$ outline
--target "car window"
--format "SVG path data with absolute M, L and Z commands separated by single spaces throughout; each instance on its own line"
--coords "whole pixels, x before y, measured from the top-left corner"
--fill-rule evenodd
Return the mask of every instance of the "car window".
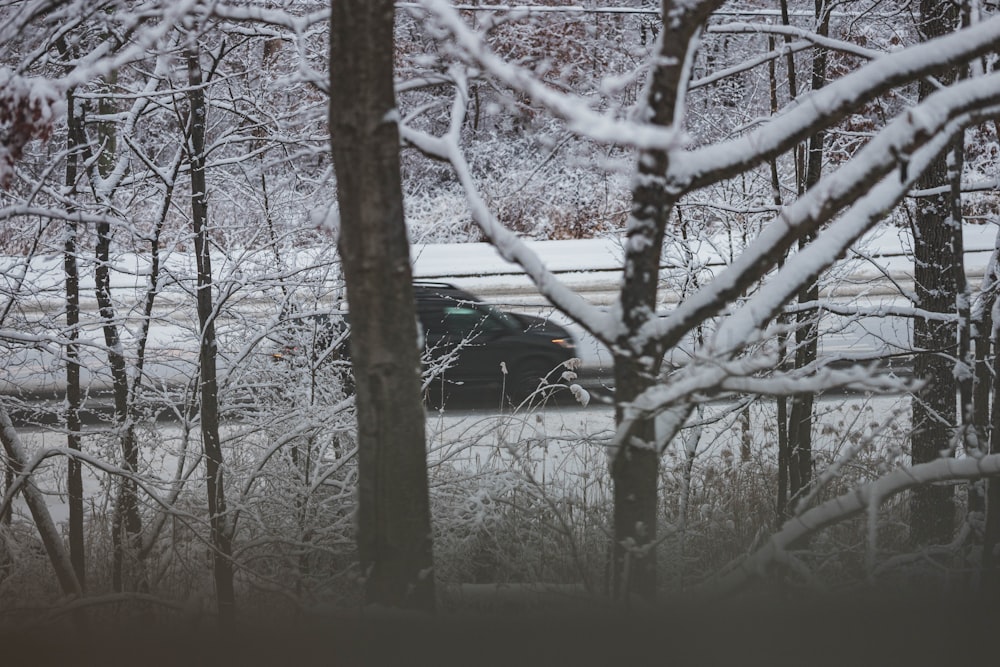
M 506 329 L 518 329 L 519 325 L 518 321 L 512 315 L 488 305 L 482 305 L 481 307 L 484 311 L 488 312 L 491 319 L 497 322 L 499 327 Z
M 444 324 L 447 331 L 451 334 L 466 337 L 482 332 L 506 331 L 507 327 L 504 322 L 488 311 L 468 306 L 450 306 L 444 308 Z

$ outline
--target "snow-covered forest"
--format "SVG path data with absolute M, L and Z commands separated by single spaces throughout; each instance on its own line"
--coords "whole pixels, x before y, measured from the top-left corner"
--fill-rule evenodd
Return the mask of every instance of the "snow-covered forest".
M 655 608 L 676 599 L 804 599 L 840 591 L 973 596 L 1000 591 L 1000 408 L 997 404 L 998 257 L 967 265 L 969 239 L 994 239 L 1000 213 L 1000 75 L 995 73 L 1000 17 L 988 1 L 536 0 L 519 3 L 362 0 L 9 0 L 0 8 L 0 331 L 3 494 L 0 503 L 0 627 L 113 625 L 139 619 L 227 628 L 272 619 L 397 607 L 441 614 Z M 546 305 L 530 311 L 570 322 L 605 351 L 604 387 L 581 389 L 576 366 L 520 404 L 494 401 L 455 427 L 455 410 L 425 400 L 440 363 L 419 363 L 408 246 L 486 242 L 527 277 Z M 611 239 L 621 247 L 613 297 L 605 304 L 551 267 L 525 241 Z M 343 357 L 319 322 L 350 308 L 351 358 Z M 880 237 L 904 248 L 891 260 L 877 253 Z M 287 348 L 311 352 L 277 361 Z

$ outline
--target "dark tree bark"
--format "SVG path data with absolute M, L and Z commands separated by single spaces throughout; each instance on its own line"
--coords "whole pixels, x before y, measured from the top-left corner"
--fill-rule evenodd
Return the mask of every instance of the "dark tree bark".
M 399 157 L 398 113 L 393 90 L 393 43 L 394 1 L 390 0 L 332 0 L 330 40 L 330 130 L 341 222 L 339 243 L 351 315 L 351 353 L 355 377 L 359 451 L 358 546 L 367 602 L 373 604 L 431 610 L 435 607 L 431 530 L 426 469 L 424 410 L 420 395 L 420 362 L 408 243 L 404 224 Z
M 776 397 L 778 459 L 776 505 L 776 520 L 780 523 L 787 519 L 789 457 L 788 420 L 787 400 L 785 395 Z M 773 156 L 769 161 L 769 167 L 772 191 L 772 200 L 775 206 L 781 207 L 783 203 L 777 158 Z M 772 117 L 778 113 L 778 89 L 776 62 L 772 60 L 768 63 L 770 110 Z M 789 96 L 794 99 L 796 92 L 793 54 L 788 52 L 786 62 L 788 70 Z M 784 359 L 787 353 L 787 334 L 780 333 L 778 339 L 779 358 Z M 784 25 L 789 25 L 787 0 L 782 0 L 781 7 Z M 769 37 L 769 51 L 774 49 L 774 37 Z M 786 36 L 785 43 L 791 43 L 791 38 Z
M 625 333 L 614 344 L 616 422 L 622 423 L 624 405 L 632 401 L 656 382 L 664 351 L 655 341 L 644 341 L 636 335 L 655 313 L 664 231 L 678 196 L 664 188 L 663 176 L 668 168 L 669 154 L 663 150 L 644 150 L 639 156 L 626 242 L 624 283 L 619 297 Z M 611 471 L 614 488 L 614 543 L 612 553 L 612 589 L 615 599 L 627 600 L 634 596 L 649 602 L 655 601 L 657 584 L 655 554 L 659 463 L 653 419 L 643 419 L 634 426 L 613 457 Z M 668 0 L 664 0 L 662 8 L 664 31 L 660 44 L 659 65 L 653 72 L 647 102 L 650 123 L 666 126 L 675 123 L 676 105 L 686 83 L 683 79 L 688 46 L 700 27 L 720 2 L 710 2 L 690 7 Z
M 915 464 L 933 460 L 952 450 L 957 424 L 957 386 L 954 370 L 959 349 L 955 325 L 916 316 L 914 320 L 913 345 L 918 352 L 915 362 L 914 375 L 925 383 L 912 402 L 912 460 Z M 961 219 L 955 219 L 948 191 L 946 187 L 942 193 L 918 198 L 914 223 L 914 277 L 917 306 L 926 311 L 955 314 L 960 293 L 956 278 L 956 262 L 961 268 Z M 954 528 L 953 487 L 948 485 L 918 487 L 911 495 L 910 539 L 917 545 L 950 542 Z M 925 40 L 951 33 L 958 25 L 957 5 L 939 0 L 920 0 L 921 17 L 920 32 Z M 948 159 L 943 154 L 920 176 L 918 189 L 940 188 L 949 184 Z M 924 99 L 937 89 L 935 82 L 925 79 L 919 82 L 919 98 Z M 941 83 L 948 85 L 956 79 L 953 71 L 940 76 Z
M 67 596 L 81 597 L 83 591 L 61 538 L 59 531 L 49 512 L 44 496 L 29 474 L 22 482 L 19 489 L 35 524 L 46 553 L 54 570 L 62 592 Z M 0 404 L 0 440 L 8 467 L 16 476 L 27 468 L 28 458 L 24 447 L 6 409 Z M 79 610 L 72 615 L 79 629 L 86 629 L 87 621 L 83 611 Z
M 186 53 L 188 74 L 190 111 L 188 145 L 187 149 L 190 162 L 192 219 L 197 269 L 197 310 L 201 332 L 199 349 L 200 389 L 200 429 L 206 466 L 206 485 L 210 527 L 210 538 L 213 551 L 213 570 L 220 624 L 225 629 L 232 629 L 235 618 L 234 572 L 232 558 L 232 535 L 226 506 L 223 455 L 219 431 L 219 412 L 217 366 L 217 343 L 215 331 L 212 265 L 211 261 L 205 159 L 207 109 L 199 49 L 195 44 Z
M 789 496 L 793 501 L 807 493 L 812 479 L 812 436 L 814 396 L 810 393 L 800 393 L 793 397 L 789 416 L 788 435 L 788 464 Z M 795 336 L 796 347 L 794 364 L 796 368 L 803 368 L 815 362 L 818 350 L 819 310 L 813 310 L 797 312 Z M 804 177 L 799 186 L 799 194 L 806 192 L 821 180 L 826 132 L 820 129 L 809 139 Z M 812 90 L 817 90 L 825 86 L 827 70 L 827 50 L 818 48 L 813 54 L 811 84 Z M 815 15 L 818 22 L 817 33 L 824 36 L 829 34 L 830 13 L 826 3 L 821 0 L 815 0 Z M 814 283 L 799 292 L 797 298 L 800 303 L 816 302 L 819 297 L 818 285 Z M 815 233 L 811 233 L 800 239 L 799 246 L 803 248 L 815 239 Z
M 67 446 L 70 450 L 81 451 L 81 424 L 80 413 L 82 395 L 79 356 L 80 284 L 77 260 L 77 223 L 69 220 L 65 231 L 64 250 L 64 263 L 66 306 L 66 412 Z M 85 587 L 85 547 L 83 517 L 83 497 L 82 466 L 76 458 L 69 458 L 67 462 L 68 530 L 70 559 L 81 588 Z M 78 171 L 78 154 L 82 136 L 81 119 L 76 115 L 74 94 L 70 90 L 67 94 L 67 118 L 69 150 L 67 158 L 65 184 L 69 190 L 75 188 Z
M 138 465 L 138 445 L 130 419 L 129 388 L 125 359 L 111 291 L 110 253 L 112 234 L 110 223 L 103 220 L 96 225 L 97 235 L 95 277 L 95 293 L 102 325 L 109 366 L 112 378 L 115 423 L 118 427 L 123 469 L 136 473 Z M 136 480 L 126 477 L 120 480 L 112 521 L 112 576 L 114 589 L 119 591 L 144 587 L 142 575 L 136 576 L 133 559 L 141 544 L 141 518 L 138 506 L 138 490 Z M 100 152 L 96 161 L 97 177 L 92 173 L 91 181 L 95 183 L 110 175 L 115 164 L 116 132 L 113 122 L 105 120 L 97 124 L 97 135 Z M 117 111 L 106 94 L 100 98 L 98 112 L 104 118 L 110 117 Z M 105 84 L 106 92 L 110 93 L 117 77 L 113 72 Z M 100 202 L 110 209 L 110 202 Z M 86 154 L 88 163 L 93 161 Z
M 1000 453 L 1000 394 L 997 390 L 997 374 L 1000 370 L 1000 355 L 996 354 L 1000 323 L 993 320 L 992 313 L 1000 288 L 1000 265 L 996 264 L 1000 256 L 1000 237 L 998 237 L 991 262 L 992 273 L 987 278 L 983 292 L 982 316 L 977 325 L 976 348 L 977 366 L 975 392 L 976 424 L 982 433 L 988 434 L 987 451 L 992 454 Z M 1000 542 L 1000 478 L 994 477 L 983 481 L 985 493 L 985 520 L 982 556 L 982 590 L 994 595 L 1000 592 L 1000 573 L 997 568 L 998 560 L 997 547 Z M 994 135 L 1000 138 L 1000 123 L 993 121 Z M 992 346 L 993 356 L 991 365 L 989 358 Z

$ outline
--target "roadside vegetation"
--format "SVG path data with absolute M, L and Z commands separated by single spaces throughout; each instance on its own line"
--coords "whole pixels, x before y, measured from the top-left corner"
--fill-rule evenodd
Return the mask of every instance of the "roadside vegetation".
M 0 185 L 0 371 L 3 491 L 0 501 L 0 628 L 158 619 L 207 628 L 391 607 L 442 613 L 640 609 L 691 596 L 793 600 L 858 591 L 968 596 L 997 590 L 1000 519 L 996 253 L 970 281 L 961 230 L 997 224 L 1000 18 L 989 3 L 768 3 L 710 0 L 571 4 L 542 0 L 515 11 L 456 7 L 439 0 L 397 4 L 393 24 L 367 2 L 215 3 L 51 1 L 9 3 L 0 10 Z M 408 244 L 487 241 L 528 275 L 542 297 L 611 351 L 611 395 L 578 397 L 588 408 L 553 407 L 545 389 L 521 405 L 499 400 L 471 416 L 424 402 L 439 365 L 417 363 Z M 591 304 L 539 261 L 524 239 L 621 238 L 623 278 L 611 307 Z M 907 239 L 907 255 L 887 260 L 858 242 L 872 231 Z M 322 319 L 351 308 L 352 357 L 344 358 Z

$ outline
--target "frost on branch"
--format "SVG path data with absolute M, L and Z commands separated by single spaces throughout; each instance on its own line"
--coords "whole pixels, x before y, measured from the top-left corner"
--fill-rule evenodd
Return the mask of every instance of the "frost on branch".
M 13 174 L 13 165 L 21 156 L 25 145 L 34 138 L 44 139 L 49 136 L 55 119 L 62 111 L 61 95 L 48 81 L 42 79 L 28 80 L 16 75 L 6 68 L 0 68 L 0 187 L 8 187 Z

